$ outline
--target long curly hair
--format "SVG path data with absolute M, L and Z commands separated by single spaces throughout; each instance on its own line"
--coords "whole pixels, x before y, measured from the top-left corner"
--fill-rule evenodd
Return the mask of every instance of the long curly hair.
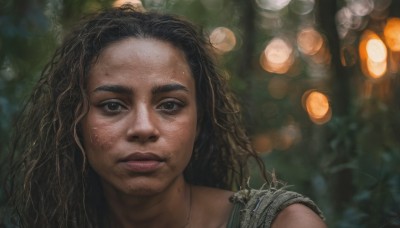
M 16 125 L 11 148 L 11 170 L 8 180 L 7 189 L 10 195 L 10 205 L 19 227 L 103 227 L 107 222 L 107 211 L 98 177 L 88 164 L 82 144 L 80 121 L 88 113 L 87 80 L 89 70 L 103 49 L 112 43 L 130 37 L 157 39 L 171 43 L 184 52 L 195 80 L 199 131 L 190 163 L 184 172 L 185 180 L 192 184 L 233 190 L 245 185 L 248 175 L 247 161 L 250 157 L 254 158 L 265 173 L 262 161 L 251 147 L 249 140 L 241 123 L 241 119 L 237 102 L 229 91 L 226 78 L 217 67 L 210 42 L 196 26 L 178 17 L 154 12 L 141 12 L 128 5 L 118 8 L 108 9 L 90 16 L 77 25 L 66 38 L 44 70 L 30 98 L 27 102 Z

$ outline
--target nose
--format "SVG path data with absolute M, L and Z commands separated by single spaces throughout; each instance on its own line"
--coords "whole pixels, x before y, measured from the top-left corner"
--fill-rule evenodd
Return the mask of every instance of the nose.
M 132 113 L 132 121 L 130 121 L 129 126 L 127 133 L 129 141 L 133 141 L 142 143 L 151 142 L 156 142 L 159 137 L 159 131 L 157 127 L 157 122 L 155 114 L 150 110 L 152 109 L 145 106 L 147 105 L 142 105 L 137 107 Z

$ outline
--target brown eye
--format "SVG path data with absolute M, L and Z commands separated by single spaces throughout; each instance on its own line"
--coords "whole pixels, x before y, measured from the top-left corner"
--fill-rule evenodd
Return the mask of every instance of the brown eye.
M 166 110 L 173 110 L 177 108 L 177 106 L 176 108 L 177 104 L 173 102 L 167 102 L 163 104 L 162 103 L 162 108 Z
M 106 101 L 108 102 L 103 102 L 100 106 L 101 109 L 106 113 L 112 114 L 114 113 L 118 113 L 122 111 L 124 107 L 123 105 L 118 102 L 112 101 Z
M 121 108 L 120 104 L 113 102 L 111 103 L 109 103 L 105 105 L 105 108 L 108 110 L 112 111 L 116 111 L 120 109 Z
M 166 101 L 159 105 L 158 108 L 159 109 L 167 113 L 168 114 L 173 114 L 180 110 L 184 105 L 182 102 L 174 101 Z

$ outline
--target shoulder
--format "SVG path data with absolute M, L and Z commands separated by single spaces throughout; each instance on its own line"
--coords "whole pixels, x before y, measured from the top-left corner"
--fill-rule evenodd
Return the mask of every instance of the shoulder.
M 234 192 L 221 189 L 207 187 L 201 186 L 192 186 L 193 195 L 198 199 L 202 200 L 203 201 L 209 201 L 213 202 L 218 201 L 222 201 L 228 203 L 229 203 L 229 198 L 233 196 Z
M 295 227 L 300 228 L 325 228 L 327 227 L 323 221 L 316 213 L 306 206 L 300 203 L 296 203 L 288 206 L 279 212 L 277 216 L 273 222 L 271 228 Z
M 229 200 L 235 192 L 220 189 L 198 186 L 192 186 L 193 205 L 192 216 L 193 222 L 197 225 L 194 227 L 226 227 L 226 222 L 228 221 L 230 213 L 232 210 L 233 205 Z
M 292 191 L 288 191 L 283 189 L 269 188 L 270 189 L 256 190 L 243 190 L 236 193 L 232 199 L 235 204 L 239 204 L 241 208 L 240 218 L 241 227 L 246 227 L 250 228 L 255 227 L 271 227 L 276 228 L 283 227 L 292 227 L 295 224 L 295 227 L 304 227 L 294 223 L 290 226 L 285 223 L 281 225 L 283 222 L 296 222 L 296 220 L 300 218 L 312 221 L 317 221 L 323 225 L 323 214 L 312 200 L 298 193 Z M 305 225 L 305 227 L 313 227 Z M 318 227 L 325 227 L 323 226 L 315 226 Z

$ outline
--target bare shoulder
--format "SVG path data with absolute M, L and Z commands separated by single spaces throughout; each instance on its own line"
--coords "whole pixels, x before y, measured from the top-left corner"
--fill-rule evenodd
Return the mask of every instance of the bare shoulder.
M 200 186 L 192 186 L 193 190 L 193 193 L 197 195 L 202 198 L 206 198 L 225 199 L 229 199 L 234 193 L 234 192 L 226 190 L 215 188 Z
M 287 207 L 278 214 L 272 225 L 272 228 L 292 227 L 303 228 L 326 228 L 327 226 L 319 216 L 309 208 L 304 205 L 300 204 L 294 204 Z
M 226 227 L 226 225 L 233 207 L 233 205 L 229 199 L 234 193 L 230 191 L 214 188 L 205 187 L 199 186 L 192 186 L 193 196 L 193 204 L 196 208 L 194 209 L 192 214 L 195 225 L 195 227 Z
M 234 194 L 233 192 L 221 189 L 207 187 L 199 186 L 193 186 L 193 195 L 198 204 L 204 206 L 209 210 L 212 204 L 215 209 L 219 210 L 228 208 L 228 211 L 231 206 L 232 206 L 230 201 L 229 200 L 230 197 Z

